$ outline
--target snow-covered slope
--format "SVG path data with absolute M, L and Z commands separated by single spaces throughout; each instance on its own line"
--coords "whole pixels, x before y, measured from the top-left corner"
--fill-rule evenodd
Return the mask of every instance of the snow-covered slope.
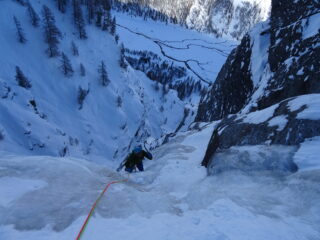
M 262 1 L 258 0 L 173 0 L 175 1 L 169 0 L 162 1 L 154 0 L 138 1 L 130 0 L 120 0 L 123 2 L 134 2 L 144 6 L 146 5 L 159 11 L 166 14 L 167 16 L 174 17 L 180 22 L 186 24 L 187 27 L 201 31 L 208 32 L 218 37 L 229 38 L 239 40 L 257 23 L 265 20 L 269 17 L 271 4 L 271 0 L 266 0 Z
M 124 69 L 119 66 L 120 48 L 110 34 L 92 25 L 86 25 L 88 40 L 79 40 L 72 19 L 72 10 L 70 4 L 65 14 L 57 10 L 56 3 L 49 1 L 42 2 L 36 1 L 30 1 L 41 19 L 41 13 L 44 2 L 48 5 L 56 19 L 56 24 L 62 33 L 63 37 L 58 49 L 69 57 L 74 73 L 72 77 L 65 77 L 61 70 L 61 57 L 48 58 L 45 52 L 46 46 L 42 27 L 34 28 L 31 24 L 27 10 L 27 6 L 23 6 L 15 1 L 0 1 L 0 51 L 3 56 L 0 60 L 0 150 L 19 152 L 27 154 L 42 154 L 56 156 L 86 156 L 91 159 L 95 156 L 103 156 L 102 160 L 121 157 L 132 145 L 136 141 L 142 141 L 149 137 L 159 138 L 182 127 L 186 128 L 195 116 L 192 112 L 196 111 L 196 104 L 199 99 L 199 92 L 193 101 L 193 106 L 179 99 L 176 91 L 166 89 L 164 94 L 160 83 L 155 88 L 155 82 L 146 77 L 144 73 L 130 68 Z M 32 87 L 27 89 L 20 87 L 15 79 L 15 66 L 20 68 L 31 83 Z M 17 16 L 28 41 L 24 44 L 19 43 L 17 39 L 13 16 Z M 98 70 L 102 60 L 105 62 L 107 72 L 111 83 L 105 87 L 101 84 Z M 119 22 L 125 27 L 134 29 L 136 23 L 141 26 L 141 19 L 130 19 L 132 20 Z M 124 29 L 119 27 L 120 42 L 124 42 L 129 50 L 131 42 L 127 38 L 133 38 L 122 33 Z M 78 100 L 80 87 L 84 90 L 89 92 L 84 101 L 81 110 Z M 73 56 L 71 48 L 72 40 L 78 48 L 80 56 Z M 81 77 L 80 64 L 85 67 L 86 75 Z M 152 51 L 156 48 L 152 47 L 141 49 Z M 165 26 L 161 26 L 161 32 L 166 31 Z M 220 65 L 226 57 L 219 58 Z M 190 114 L 186 116 L 186 107 Z M 168 36 L 172 29 L 168 28 Z M 134 51 L 138 48 L 131 46 Z
M 158 56 L 164 61 L 168 61 L 168 64 L 174 63 L 174 65 L 187 69 L 187 77 L 191 77 L 195 82 L 199 82 L 205 90 L 216 78 L 217 74 L 231 51 L 239 43 L 235 41 L 218 39 L 212 35 L 199 33 L 197 31 L 187 30 L 177 25 L 169 24 L 153 21 L 147 21 L 137 18 L 134 25 L 131 23 L 133 18 L 125 14 L 114 12 L 117 18 L 119 36 L 125 47 L 133 51 L 150 51 Z M 146 61 L 145 67 L 147 70 L 150 63 L 147 57 L 141 59 Z
M 204 127 L 201 131 L 193 131 L 178 135 L 169 142 L 154 151 L 155 160 L 145 162 L 146 172 L 131 174 L 128 182 L 111 186 L 99 204 L 81 239 L 86 240 L 114 239 L 169 240 L 183 239 L 192 240 L 196 239 L 263 240 L 293 239 L 306 240 L 317 239 L 320 233 L 319 176 L 320 167 L 319 163 L 311 169 L 291 175 L 286 172 L 262 172 L 252 168 L 247 171 L 232 171 L 208 177 L 205 168 L 200 166 L 207 142 L 216 123 Z M 111 167 L 103 167 L 80 159 L 66 158 L 8 156 L 1 154 L 0 161 L 0 239 L 13 240 L 40 240 L 75 239 L 94 201 L 108 182 L 128 178 L 127 174 L 117 174 Z M 223 156 L 224 158 L 241 157 L 243 161 L 250 161 L 258 164 L 264 152 L 272 156 L 274 152 L 290 152 L 293 148 L 261 147 L 241 147 Z M 299 159 L 311 153 L 310 149 L 302 148 L 294 159 Z M 319 154 L 319 149 L 314 148 L 312 154 Z M 276 159 L 268 158 L 271 162 Z M 234 154 L 237 150 L 240 154 Z

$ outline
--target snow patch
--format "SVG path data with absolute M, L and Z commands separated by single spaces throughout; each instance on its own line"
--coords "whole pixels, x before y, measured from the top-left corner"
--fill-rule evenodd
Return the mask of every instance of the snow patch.
M 251 63 L 251 69 L 252 77 L 254 88 L 258 85 L 262 78 L 262 74 L 268 62 L 268 51 L 270 44 L 270 34 L 264 33 L 266 34 L 261 35 L 260 33 L 267 30 L 269 27 L 270 29 L 269 21 L 261 23 L 259 23 L 250 33 L 251 38 L 250 36 L 252 46 Z
M 297 119 L 301 119 L 320 120 L 320 94 L 307 94 L 309 95 L 304 95 L 297 97 L 289 102 L 288 105 L 290 111 L 296 111 L 300 109 L 304 106 L 306 107 L 302 112 L 298 113 Z
M 278 145 L 266 146 L 268 145 L 257 145 L 255 146 L 238 146 L 232 147 L 228 149 L 219 150 L 214 156 L 209 165 L 209 169 L 208 170 L 211 175 L 222 173 L 228 171 L 242 171 L 246 173 L 261 172 L 265 171 L 278 172 L 296 172 L 296 167 L 293 161 L 293 154 L 296 149 L 295 147 Z
M 304 40 L 308 38 L 312 37 L 317 34 L 318 34 L 320 29 L 319 28 L 320 15 L 319 13 L 312 16 L 305 21 L 305 26 L 303 28 L 303 34 L 302 39 Z
M 279 105 L 280 104 L 274 104 L 276 105 L 272 105 L 272 106 L 262 110 L 253 112 L 248 114 L 243 117 L 243 122 L 246 123 L 255 124 L 259 124 L 265 122 L 273 116 L 275 111 Z
M 7 207 L 10 203 L 24 195 L 26 193 L 32 191 L 38 190 L 48 185 L 45 181 L 39 180 L 25 179 L 14 177 L 3 177 L 1 178 L 0 179 L 0 206 Z M 0 172 L 4 172 L 7 168 L 1 168 Z
M 294 161 L 297 165 L 300 171 L 320 170 L 320 157 L 319 159 L 320 153 L 320 136 L 308 139 L 307 139 L 302 143 L 301 143 L 300 147 L 294 156 Z
M 281 131 L 285 128 L 287 123 L 288 123 L 288 120 L 286 116 L 282 115 L 280 116 L 278 116 L 271 119 L 268 123 L 268 124 L 270 127 L 274 126 L 278 126 L 277 130 L 280 131 Z

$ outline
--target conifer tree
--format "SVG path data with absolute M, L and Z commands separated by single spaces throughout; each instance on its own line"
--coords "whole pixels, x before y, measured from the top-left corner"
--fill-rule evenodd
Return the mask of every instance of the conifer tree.
M 103 31 L 107 31 L 110 32 L 112 22 L 111 17 L 111 15 L 109 11 L 105 11 L 103 15 L 103 20 L 102 29 Z
M 86 1 L 87 13 L 87 20 L 90 25 L 95 16 L 95 11 L 94 0 L 88 0 Z
M 72 67 L 71 63 L 68 57 L 63 53 L 62 52 L 61 59 L 61 63 L 60 67 L 62 71 L 65 76 L 69 77 L 73 75 L 74 71 Z
M 25 4 L 27 3 L 23 0 L 15 0 L 16 2 L 23 6 L 27 5 Z
M 118 34 L 116 34 L 115 37 L 115 41 L 118 45 L 119 41 L 119 37 L 120 38 Z
M 74 41 L 71 42 L 71 46 L 72 54 L 75 56 L 79 56 L 79 53 L 78 48 L 74 42 Z
M 113 37 L 114 36 L 116 32 L 116 21 L 115 17 L 114 17 L 111 22 L 110 33 Z
M 110 12 L 111 8 L 111 1 L 109 0 L 102 0 L 101 3 L 104 10 Z
M 84 89 L 83 88 L 79 86 L 78 91 L 78 98 L 79 110 L 81 110 L 83 106 L 84 101 L 87 96 L 89 93 L 89 88 L 88 90 Z
M 128 65 L 125 58 L 125 49 L 123 43 L 122 43 L 120 47 L 120 58 L 119 63 L 120 67 L 126 69 Z
M 117 107 L 121 108 L 123 103 L 121 96 L 118 95 L 117 97 L 116 104 L 117 102 Z
M 27 77 L 23 74 L 22 70 L 17 66 L 16 67 L 16 74 L 15 78 L 19 86 L 20 86 L 27 89 L 31 88 L 32 86 L 30 82 Z
M 100 79 L 102 86 L 108 86 L 110 82 L 106 69 L 104 61 L 101 61 L 101 65 L 99 66 L 98 71 L 100 75 Z
M 19 20 L 14 16 L 13 18 L 16 26 L 18 41 L 23 44 L 26 43 L 27 39 L 26 40 L 25 34 L 21 26 L 21 24 Z
M 35 11 L 33 7 L 29 1 L 27 4 L 27 9 L 29 16 L 31 20 L 31 24 L 35 27 L 38 27 L 39 26 L 40 18 L 39 16 Z
M 49 56 L 50 57 L 55 57 L 60 55 L 58 45 L 60 42 L 59 38 L 62 38 L 62 35 L 60 31 L 56 26 L 55 24 L 55 20 L 54 16 L 49 8 L 45 5 L 44 5 L 42 10 L 43 22 L 45 41 L 48 45 L 48 49 L 47 47 L 46 52 Z
M 58 10 L 63 13 L 65 13 L 66 10 L 67 0 L 57 0 L 57 2 Z
M 84 66 L 81 62 L 80 65 L 80 74 L 82 77 L 86 76 L 86 71 Z
M 102 26 L 102 22 L 103 12 L 101 8 L 102 7 L 97 7 L 95 12 L 96 16 L 96 23 L 95 23 L 97 27 L 101 27 Z
M 85 28 L 85 22 L 84 20 L 82 11 L 79 0 L 72 0 L 73 6 L 73 14 L 74 22 L 78 32 L 80 40 L 81 39 L 87 39 L 87 36 Z

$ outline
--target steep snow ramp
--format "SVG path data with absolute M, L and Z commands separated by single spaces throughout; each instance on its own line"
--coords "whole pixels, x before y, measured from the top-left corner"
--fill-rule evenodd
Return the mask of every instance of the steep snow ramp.
M 154 160 L 145 162 L 146 171 L 142 173 L 133 173 L 126 184 L 113 185 L 101 201 L 84 234 L 83 239 L 137 239 L 146 240 L 151 239 L 165 239 L 174 240 L 180 238 L 191 240 L 196 239 L 266 240 L 291 239 L 316 240 L 320 233 L 319 204 L 319 184 L 314 179 L 303 178 L 299 175 L 279 175 L 272 172 L 265 173 L 260 171 L 250 174 L 234 171 L 208 177 L 205 169 L 200 165 L 206 145 L 216 124 L 207 125 L 202 131 L 181 133 L 164 145 L 154 151 Z M 108 181 L 126 178 L 127 174 L 119 174 L 107 167 L 102 167 L 80 159 L 37 157 L 6 156 L 1 158 L 0 183 L 5 184 L 1 179 L 17 178 L 22 180 L 15 183 L 22 185 L 25 178 L 25 185 L 39 185 L 34 189 L 28 188 L 28 192 L 17 194 L 15 199 L 12 198 L 9 205 L 1 207 L 0 234 L 7 240 L 39 240 L 45 238 L 49 240 L 58 239 L 74 239 L 78 232 L 91 206 Z M 13 193 L 16 188 L 11 180 Z

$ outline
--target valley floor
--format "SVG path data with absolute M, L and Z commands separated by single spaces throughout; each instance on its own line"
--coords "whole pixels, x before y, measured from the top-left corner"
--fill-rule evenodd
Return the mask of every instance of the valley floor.
M 112 185 L 101 201 L 83 236 L 83 240 L 87 239 L 102 240 L 108 239 L 171 240 L 181 239 L 216 240 L 280 240 L 317 240 L 320 235 L 320 189 L 317 178 L 318 174 L 317 170 L 289 175 L 278 175 L 270 173 L 253 173 L 227 172 L 214 176 L 207 176 L 206 169 L 200 166 L 214 123 L 199 132 L 181 133 L 167 144 L 153 151 L 156 158 L 152 161 L 145 161 L 146 172 L 131 174 L 127 183 Z M 75 239 L 93 203 L 107 182 L 128 178 L 128 174 L 115 172 L 116 164 L 112 166 L 100 166 L 86 160 L 67 158 L 39 157 L 26 157 L 10 155 L 2 153 L 0 160 L 0 239 L 11 240 L 48 240 Z

